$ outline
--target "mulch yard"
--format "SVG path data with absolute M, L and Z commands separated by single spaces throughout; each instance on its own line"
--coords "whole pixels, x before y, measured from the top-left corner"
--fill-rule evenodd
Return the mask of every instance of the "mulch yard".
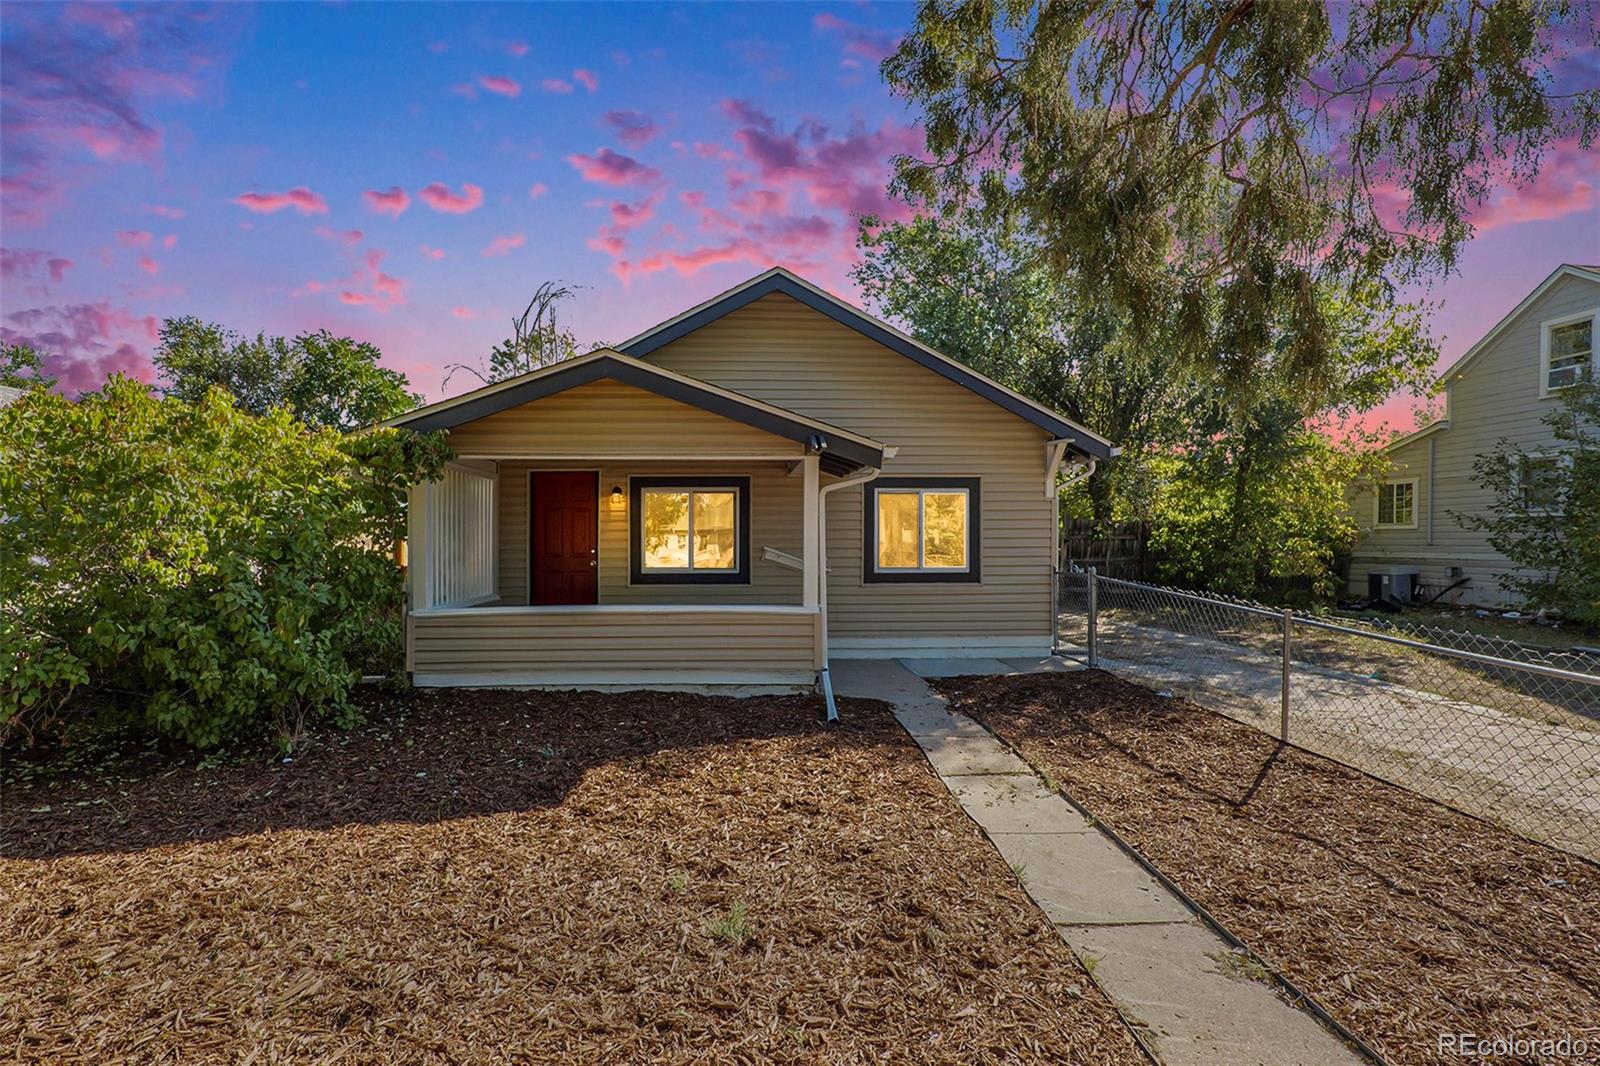
M 1137 848 L 1227 927 L 1395 1064 L 1464 1062 L 1437 1049 L 1440 1033 L 1470 1033 L 1482 1038 L 1569 1038 L 1588 1041 L 1587 1057 L 1496 1056 L 1497 1062 L 1600 1062 L 1600 868 L 1298 749 L 1279 749 L 1275 739 L 1238 722 L 1097 671 L 991 678 L 967 677 L 934 682 L 957 709 L 984 723 Z
M 1144 1061 L 1114 1011 L 881 704 L 849 701 L 842 728 L 824 728 L 814 698 L 726 700 L 684 695 L 450 692 L 380 702 L 363 729 L 316 737 L 290 764 L 264 755 L 219 767 L 151 763 L 29 782 L 10 752 L 0 843 L 0 1057 L 30 1061 L 327 1061 L 1066 1062 L 1127 1065 Z

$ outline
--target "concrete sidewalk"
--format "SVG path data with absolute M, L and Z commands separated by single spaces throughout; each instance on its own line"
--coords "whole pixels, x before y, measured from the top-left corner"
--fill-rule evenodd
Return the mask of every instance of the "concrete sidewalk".
M 1271 986 L 1248 975 L 1249 964 L 1195 918 L 1185 906 L 1057 793 L 1045 787 L 1031 768 L 971 719 L 950 712 L 922 677 L 1077 668 L 1057 660 L 841 660 L 832 664 L 833 685 L 840 695 L 887 700 L 954 796 L 1018 873 L 1025 888 L 1133 1026 L 1166 1066 L 1348 1066 L 1364 1061 L 1314 1019 L 1280 999 Z

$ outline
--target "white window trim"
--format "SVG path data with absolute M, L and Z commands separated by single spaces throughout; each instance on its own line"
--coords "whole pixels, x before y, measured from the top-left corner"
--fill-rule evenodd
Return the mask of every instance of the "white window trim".
M 1558 396 L 1572 385 L 1549 387 L 1551 333 L 1553 329 L 1587 320 L 1591 320 L 1590 364 L 1600 373 L 1600 334 L 1600 308 L 1593 308 L 1588 310 L 1540 322 L 1540 360 L 1539 395 L 1541 399 Z
M 1572 454 L 1559 452 L 1535 451 L 1522 454 L 1518 459 L 1516 474 L 1517 480 L 1517 491 L 1520 498 L 1524 490 L 1523 482 L 1524 474 L 1523 463 L 1529 460 L 1548 459 L 1556 459 L 1559 466 L 1571 468 Z M 1564 517 L 1565 513 L 1564 509 L 1559 507 L 1545 508 L 1527 507 L 1527 514 L 1551 517 Z
M 686 517 L 688 566 L 682 567 L 649 566 L 642 553 L 639 562 L 641 571 L 650 574 L 722 574 L 739 571 L 741 563 L 739 555 L 740 529 L 740 487 L 734 483 L 724 486 L 683 486 L 657 485 L 640 487 L 641 512 L 637 521 L 644 522 L 643 498 L 650 493 L 685 493 L 689 495 Z M 694 552 L 694 513 L 693 498 L 696 494 L 727 493 L 733 495 L 733 566 L 715 567 L 697 567 L 693 566 Z
M 970 572 L 972 555 L 971 534 L 971 491 L 966 488 L 913 488 L 885 488 L 873 494 L 876 509 L 881 508 L 882 497 L 889 495 L 909 495 L 915 493 L 918 497 L 918 565 L 911 567 L 892 567 L 881 565 L 882 544 L 878 546 L 879 558 L 872 559 L 873 569 L 879 574 L 954 574 Z M 946 495 L 959 494 L 964 498 L 963 541 L 963 556 L 965 563 L 961 567 L 939 566 L 928 566 L 925 562 L 926 533 L 925 524 L 925 499 L 928 494 Z M 876 512 L 870 519 L 876 523 L 880 519 Z
M 1399 479 L 1387 479 L 1379 484 L 1375 493 L 1374 512 L 1374 527 L 1380 529 L 1418 529 L 1418 513 L 1420 506 L 1419 478 L 1401 478 Z M 1409 522 L 1384 522 L 1380 521 L 1381 509 L 1381 497 L 1385 486 L 1411 485 L 1412 501 L 1411 518 Z

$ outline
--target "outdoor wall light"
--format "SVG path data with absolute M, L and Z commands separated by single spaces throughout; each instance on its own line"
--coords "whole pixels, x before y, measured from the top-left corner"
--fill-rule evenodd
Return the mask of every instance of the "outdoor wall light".
M 621 510 L 625 509 L 626 500 L 623 489 L 620 485 L 614 485 L 609 495 L 610 503 L 610 507 L 614 510 Z

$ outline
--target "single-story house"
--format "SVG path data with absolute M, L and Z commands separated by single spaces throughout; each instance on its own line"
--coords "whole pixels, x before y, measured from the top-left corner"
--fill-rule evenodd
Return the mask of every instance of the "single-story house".
M 691 686 L 827 687 L 827 657 L 1045 655 L 1053 648 L 1057 494 L 1063 481 L 1116 454 L 1112 443 L 780 268 L 770 270 L 623 343 L 419 408 L 387 424 L 423 431 L 443 430 L 456 456 L 440 481 L 416 487 L 410 496 L 407 667 L 418 685 Z

